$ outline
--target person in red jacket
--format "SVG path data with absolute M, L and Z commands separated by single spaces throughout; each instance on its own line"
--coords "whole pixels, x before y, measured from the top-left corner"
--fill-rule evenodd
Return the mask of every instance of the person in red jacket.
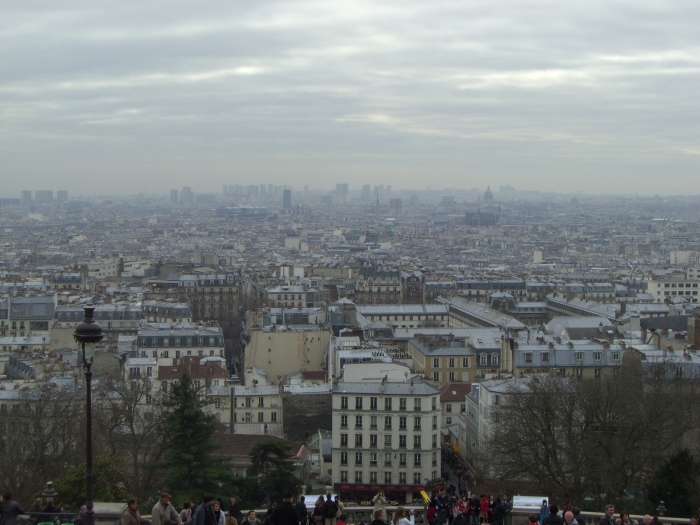
M 482 524 L 489 523 L 489 516 L 490 504 L 489 500 L 486 495 L 482 494 L 480 497 L 480 521 Z

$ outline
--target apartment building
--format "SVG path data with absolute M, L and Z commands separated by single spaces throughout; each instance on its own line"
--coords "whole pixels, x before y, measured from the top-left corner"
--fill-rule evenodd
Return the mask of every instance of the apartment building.
M 232 386 L 233 426 L 234 433 L 241 434 L 268 434 L 283 438 L 283 404 L 281 388 L 277 385 L 236 385 Z
M 392 382 L 385 381 L 369 383 L 351 383 L 339 382 L 333 385 L 332 396 L 333 423 L 332 452 L 332 480 L 334 489 L 343 501 L 369 500 L 381 489 L 390 499 L 405 503 L 411 503 L 425 487 L 428 481 L 438 477 L 441 472 L 439 417 L 441 413 L 438 388 L 424 381 Z
M 680 296 L 685 298 L 689 302 L 698 303 L 698 292 L 700 285 L 700 280 L 696 277 L 691 280 L 690 275 L 697 275 L 697 273 L 687 272 L 687 275 L 675 274 L 663 279 L 648 281 L 648 293 L 651 294 L 656 302 L 663 302 Z
M 359 268 L 358 277 L 355 284 L 354 297 L 355 301 L 359 304 L 400 304 L 402 296 L 402 290 L 401 275 L 399 269 L 386 269 L 382 266 L 376 266 L 366 264 Z
M 330 291 L 326 289 L 312 288 L 296 285 L 284 285 L 266 289 L 267 303 L 270 307 L 289 308 L 295 307 L 300 308 L 318 308 L 323 307 L 330 296 Z
M 183 274 L 178 277 L 178 286 L 186 292 L 191 305 L 193 318 L 197 320 L 217 320 L 221 323 L 237 315 L 241 292 L 239 286 L 241 282 L 237 275 L 233 272 L 204 274 Z
M 224 340 L 221 328 L 212 321 L 205 325 L 185 323 L 172 325 L 167 323 L 146 323 L 138 331 L 138 355 L 142 357 L 150 357 L 157 360 L 160 365 L 171 364 L 173 359 L 188 357 L 218 357 L 224 359 Z

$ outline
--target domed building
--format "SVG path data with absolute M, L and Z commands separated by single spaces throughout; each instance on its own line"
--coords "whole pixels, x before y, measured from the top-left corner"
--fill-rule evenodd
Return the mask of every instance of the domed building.
M 492 204 L 494 200 L 494 197 L 492 191 L 490 190 L 490 186 L 488 186 L 483 198 L 484 202 L 487 204 Z

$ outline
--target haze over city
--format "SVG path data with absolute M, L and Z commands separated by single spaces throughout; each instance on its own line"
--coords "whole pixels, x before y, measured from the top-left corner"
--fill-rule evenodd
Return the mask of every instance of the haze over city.
M 250 4 L 222 2 L 66 3 L 3 3 L 0 7 L 0 50 L 3 65 L 0 80 L 0 169 L 3 197 L 18 198 L 21 190 L 66 189 L 73 195 L 159 193 L 189 185 L 200 191 L 221 191 L 222 184 L 254 184 L 259 181 L 289 186 L 332 189 L 337 181 L 347 181 L 354 190 L 365 184 L 390 184 L 397 188 L 465 188 L 507 185 L 543 191 L 654 195 L 695 194 L 700 190 L 697 87 L 700 83 L 699 4 L 695 2 L 477 2 L 447 3 L 269 2 Z

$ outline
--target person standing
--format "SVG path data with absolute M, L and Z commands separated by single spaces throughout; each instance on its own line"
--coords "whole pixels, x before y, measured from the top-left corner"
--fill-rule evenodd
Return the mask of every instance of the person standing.
M 471 492 L 471 496 L 469 500 L 469 525 L 479 525 L 480 503 L 480 499 L 476 497 L 476 492 Z
M 324 519 L 325 525 L 335 525 L 338 508 L 337 504 L 334 502 L 330 493 L 328 493 L 323 508 L 322 512 Z
M 379 491 L 372 500 L 373 508 L 373 512 L 381 511 L 383 515 L 384 519 L 386 519 L 386 505 L 387 501 L 385 497 L 383 492 Z
M 138 510 L 137 500 L 132 498 L 127 503 L 127 508 L 122 515 L 121 520 L 121 525 L 141 525 L 141 516 Z
M 559 509 L 557 505 L 553 504 L 549 506 L 549 513 L 547 517 L 542 520 L 541 525 L 563 525 L 563 520 L 558 514 Z
M 372 525 L 386 525 L 386 523 L 384 519 L 384 516 L 381 510 L 380 510 L 373 512 L 373 521 L 369 524 Z
M 214 498 L 212 494 L 205 494 L 202 499 L 202 504 L 197 507 L 193 521 L 193 525 L 218 525 L 218 517 L 215 517 L 213 510 Z
M 232 496 L 230 499 L 229 515 L 235 518 L 239 524 L 242 522 L 243 518 L 242 512 L 240 506 L 240 505 L 237 501 L 236 497 Z
M 225 515 L 221 508 L 221 502 L 215 500 L 213 503 L 213 509 L 214 525 L 225 525 Z
M 166 492 L 162 492 L 160 495 L 160 500 L 156 503 L 152 509 L 151 516 L 152 525 L 164 525 L 165 521 L 168 520 L 182 525 L 182 520 L 179 514 L 170 503 L 171 495 Z
M 605 513 L 599 522 L 599 525 L 615 525 L 614 518 L 613 518 L 615 511 L 615 506 L 612 504 L 607 504 L 605 508 Z
M 505 512 L 504 521 L 505 525 L 511 525 L 512 520 L 513 502 L 508 494 L 503 494 L 503 501 Z
M 393 521 L 393 525 L 414 525 L 414 517 L 411 513 L 409 520 L 407 517 L 406 510 L 402 507 L 397 507 L 394 514 Z
M 24 513 L 24 511 L 18 503 L 12 499 L 12 495 L 10 492 L 6 492 L 3 497 L 0 507 L 2 514 L 3 525 L 16 525 L 16 521 L 17 516 Z
M 568 511 L 564 512 L 564 525 L 578 525 L 578 522 L 575 517 L 573 511 L 569 510 L 571 511 Z
M 274 510 L 272 519 L 273 525 L 298 525 L 299 519 L 299 515 L 296 507 L 294 506 L 293 501 L 294 495 L 290 492 L 285 493 L 281 504 L 278 505 Z
M 495 525 L 504 525 L 505 513 L 505 506 L 500 497 L 497 497 L 494 502 L 492 509 L 492 523 Z
M 308 509 L 307 509 L 304 496 L 300 496 L 299 501 L 296 505 L 296 508 L 298 516 L 299 524 L 302 525 L 306 525 L 308 521 Z
M 76 518 L 73 523 L 76 525 L 88 525 L 87 514 L 87 506 L 83 504 L 80 508 L 78 516 Z
M 260 521 L 256 516 L 256 514 L 255 510 L 249 510 L 246 516 L 241 525 L 262 525 Z

